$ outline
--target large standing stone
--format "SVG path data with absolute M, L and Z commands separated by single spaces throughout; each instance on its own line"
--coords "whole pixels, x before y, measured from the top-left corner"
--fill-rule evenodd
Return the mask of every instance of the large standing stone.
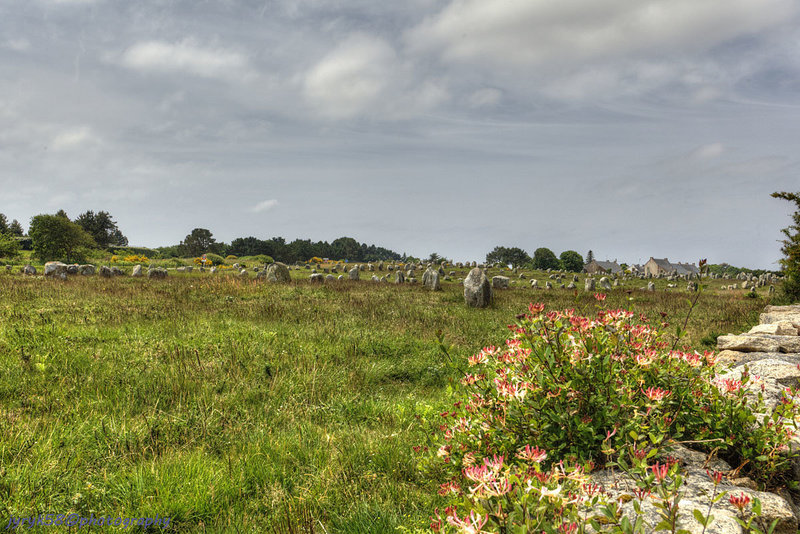
M 359 270 L 357 265 L 350 270 L 348 272 L 348 276 L 350 280 L 359 280 Z
M 440 279 L 440 274 L 438 270 L 431 267 L 429 267 L 423 274 L 422 282 L 424 287 L 433 291 L 441 290 Z
M 98 272 L 101 277 L 108 278 L 112 277 L 113 275 L 111 268 L 107 266 L 101 266 Z
M 67 268 L 66 264 L 56 261 L 46 262 L 44 268 L 44 272 L 45 276 L 52 277 L 60 277 L 61 273 L 66 275 Z
M 483 308 L 488 307 L 492 300 L 492 287 L 488 279 L 481 269 L 477 268 L 473 268 L 469 273 L 463 283 L 464 287 L 464 295 L 466 304 L 471 307 Z
M 91 264 L 85 264 L 79 266 L 79 273 L 84 276 L 90 276 L 95 274 L 96 270 L 95 266 Z
M 289 282 L 291 279 L 290 273 L 288 267 L 284 264 L 280 262 L 275 262 L 267 266 L 265 270 L 267 281 L 272 282 Z
M 324 282 L 324 276 L 326 275 L 319 273 L 314 273 L 310 275 L 310 281 L 320 283 Z
M 656 289 L 655 284 L 654 282 L 649 282 L 647 288 L 647 290 L 651 292 L 655 292 Z
M 133 269 L 131 275 L 133 277 L 141 277 L 143 276 L 142 267 L 139 263 Z
M 499 275 L 492 277 L 492 287 L 495 289 L 508 289 L 510 280 L 509 277 Z
M 404 283 L 405 281 L 405 275 L 403 271 L 401 270 L 397 270 L 395 274 L 396 278 L 395 282 L 398 284 Z
M 155 279 L 163 279 L 167 278 L 168 274 L 167 270 L 162 268 L 155 267 L 155 268 L 148 269 L 148 278 Z
M 592 278 L 586 278 L 585 281 L 585 291 L 590 292 L 596 291 L 595 290 L 595 280 Z
M 598 283 L 599 287 L 604 290 L 611 290 L 612 286 L 610 280 L 606 277 L 601 277 L 601 278 Z

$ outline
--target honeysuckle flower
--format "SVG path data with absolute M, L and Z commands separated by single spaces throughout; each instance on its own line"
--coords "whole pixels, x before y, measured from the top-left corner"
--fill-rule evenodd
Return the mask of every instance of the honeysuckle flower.
M 650 467 L 657 481 L 661 482 L 665 479 L 668 472 L 668 465 L 664 464 L 660 464 L 657 462 Z
M 729 497 L 729 501 L 731 505 L 732 505 L 741 511 L 743 511 L 746 506 L 750 503 L 750 497 L 743 493 L 741 493 L 738 495 L 731 494 Z
M 653 387 L 650 387 L 646 390 L 642 390 L 645 395 L 652 401 L 659 402 L 671 394 L 671 391 Z
M 471 509 L 469 517 L 459 518 L 455 511 L 447 520 L 451 525 L 459 529 L 462 534 L 481 534 L 485 531 L 481 530 L 488 520 L 488 515 L 482 516 Z
M 537 463 L 544 461 L 547 457 L 547 452 L 539 447 L 531 447 L 529 444 L 524 447 L 517 452 L 517 457 L 526 461 Z

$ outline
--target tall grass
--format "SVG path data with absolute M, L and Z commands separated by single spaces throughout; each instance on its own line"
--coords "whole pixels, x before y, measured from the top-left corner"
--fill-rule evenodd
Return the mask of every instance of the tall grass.
M 595 302 L 591 295 L 563 290 L 537 291 L 521 287 L 497 292 L 492 307 L 482 310 L 466 309 L 459 285 L 445 283 L 443 291 L 433 293 L 416 286 L 354 282 L 314 285 L 300 278 L 284 286 L 230 276 L 186 275 L 159 281 L 72 277 L 65 282 L 0 273 L 0 518 L 47 512 L 171 517 L 174 531 L 305 532 L 394 532 L 398 524 L 423 523 L 436 502 L 436 486 L 419 477 L 411 447 L 424 441 L 418 417 L 432 414 L 447 403 L 447 383 L 459 376 L 461 361 L 485 345 L 498 344 L 506 337 L 505 325 L 531 301 L 543 301 L 551 308 L 577 307 L 591 310 Z M 708 334 L 740 331 L 754 323 L 766 300 L 745 298 L 741 293 L 705 293 L 692 318 L 686 343 L 698 346 Z M 628 307 L 657 321 L 681 322 L 688 309 L 685 293 L 643 292 L 633 283 L 609 293 L 607 305 Z M 439 352 L 438 332 L 444 332 L 453 363 Z M 307 270 L 292 273 L 305 279 Z

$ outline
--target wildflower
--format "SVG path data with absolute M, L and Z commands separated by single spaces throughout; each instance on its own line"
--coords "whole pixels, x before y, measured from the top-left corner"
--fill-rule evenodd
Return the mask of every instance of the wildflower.
M 666 477 L 668 470 L 668 465 L 664 464 L 659 464 L 657 461 L 651 468 L 652 471 L 656 479 L 659 483 L 663 481 Z
M 723 476 L 721 472 L 717 471 L 710 472 L 709 470 L 706 470 L 706 472 L 713 482 L 714 482 L 715 486 L 721 483 L 722 477 Z
M 467 534 L 480 534 L 484 525 L 485 525 L 488 520 L 488 515 L 482 516 L 473 510 L 470 513 L 469 518 L 465 517 L 463 519 L 458 517 L 457 513 L 454 512 L 452 516 L 448 518 L 448 522 L 453 526 L 459 528 L 462 533 Z
M 544 310 L 545 306 L 543 303 L 531 303 L 528 307 L 529 311 L 533 314 L 538 315 Z
M 748 505 L 750 501 L 750 497 L 744 493 L 740 493 L 738 496 L 731 494 L 729 497 L 729 501 L 731 505 L 732 505 L 741 511 Z
M 671 394 L 671 391 L 658 388 L 650 387 L 646 390 L 642 390 L 643 392 L 650 400 L 658 402 L 662 400 Z
M 518 458 L 535 463 L 539 463 L 543 461 L 547 458 L 547 452 L 537 446 L 532 448 L 530 445 L 526 445 L 526 446 L 518 451 L 517 456 Z

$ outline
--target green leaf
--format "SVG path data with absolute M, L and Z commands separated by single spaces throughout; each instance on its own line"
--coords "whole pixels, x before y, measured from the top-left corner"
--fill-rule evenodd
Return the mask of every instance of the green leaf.
M 708 523 L 708 519 L 704 517 L 704 516 L 701 511 L 697 509 L 693 509 L 692 512 L 695 518 L 702 526 L 706 527 Z

